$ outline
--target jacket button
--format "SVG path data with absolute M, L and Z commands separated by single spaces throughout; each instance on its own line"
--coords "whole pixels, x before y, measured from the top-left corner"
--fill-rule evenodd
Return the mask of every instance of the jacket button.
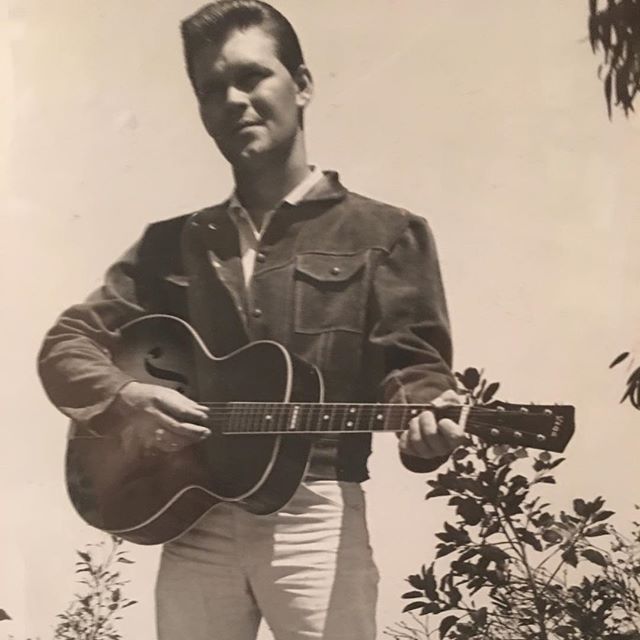
M 210 223 L 206 226 L 212 231 L 216 231 L 217 229 L 216 225 L 214 223 Z
M 331 272 L 332 275 L 336 275 L 340 274 L 341 270 L 339 267 L 335 266 L 333 267 L 332 267 L 330 272 Z
M 262 315 L 262 310 L 258 308 L 255 308 L 252 313 L 253 317 L 256 318 L 260 318 Z
M 256 256 L 256 261 L 259 263 L 264 263 L 266 260 L 266 256 L 263 252 L 259 252 Z

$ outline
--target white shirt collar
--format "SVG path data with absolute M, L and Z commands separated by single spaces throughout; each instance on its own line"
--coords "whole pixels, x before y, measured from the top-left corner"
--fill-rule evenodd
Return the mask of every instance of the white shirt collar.
M 286 203 L 292 205 L 297 205 L 320 180 L 323 176 L 323 172 L 316 166 L 312 166 L 309 174 L 282 199 L 281 203 Z M 230 213 L 234 212 L 245 211 L 245 208 L 239 200 L 235 189 L 229 200 L 228 209 Z M 278 208 L 277 205 L 274 209 Z

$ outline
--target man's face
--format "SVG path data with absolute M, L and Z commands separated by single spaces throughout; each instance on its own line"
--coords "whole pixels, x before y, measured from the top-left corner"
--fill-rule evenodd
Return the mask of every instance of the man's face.
M 233 30 L 221 45 L 208 45 L 199 50 L 193 58 L 193 81 L 199 101 L 201 117 L 206 128 L 227 160 L 234 166 L 259 158 L 271 157 L 279 152 L 287 153 L 298 135 L 302 135 L 299 122 L 299 114 L 310 98 L 311 80 L 304 67 L 300 67 L 294 79 L 277 56 L 275 39 L 260 27 L 251 27 L 243 31 Z

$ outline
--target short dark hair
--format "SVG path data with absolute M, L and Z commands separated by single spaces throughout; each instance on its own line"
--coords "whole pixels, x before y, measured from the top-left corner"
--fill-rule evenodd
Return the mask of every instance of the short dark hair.
M 205 45 L 222 43 L 232 30 L 243 30 L 253 26 L 260 26 L 272 36 L 276 44 L 276 52 L 280 60 L 292 76 L 304 60 L 298 37 L 293 27 L 286 17 L 273 7 L 262 0 L 218 0 L 203 6 L 196 12 L 182 21 L 181 30 L 187 72 L 193 85 L 193 58 L 197 51 Z

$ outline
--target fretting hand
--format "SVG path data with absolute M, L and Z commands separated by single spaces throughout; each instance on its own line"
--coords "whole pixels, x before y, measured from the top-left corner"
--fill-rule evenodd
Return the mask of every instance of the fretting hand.
M 408 455 L 427 459 L 445 456 L 449 454 L 464 442 L 465 437 L 463 428 L 454 421 L 448 418 L 437 420 L 435 414 L 431 411 L 424 411 L 409 421 L 408 428 L 399 435 L 399 446 L 401 453 Z M 458 406 L 463 404 L 463 398 L 453 390 L 447 390 L 431 402 L 435 407 Z
M 130 382 L 121 389 L 110 409 L 125 419 L 127 424 L 122 435 L 126 448 L 138 446 L 147 451 L 158 450 L 168 452 L 175 452 L 210 436 L 210 430 L 202 425 L 208 418 L 207 408 L 172 389 L 156 385 L 137 382 Z

